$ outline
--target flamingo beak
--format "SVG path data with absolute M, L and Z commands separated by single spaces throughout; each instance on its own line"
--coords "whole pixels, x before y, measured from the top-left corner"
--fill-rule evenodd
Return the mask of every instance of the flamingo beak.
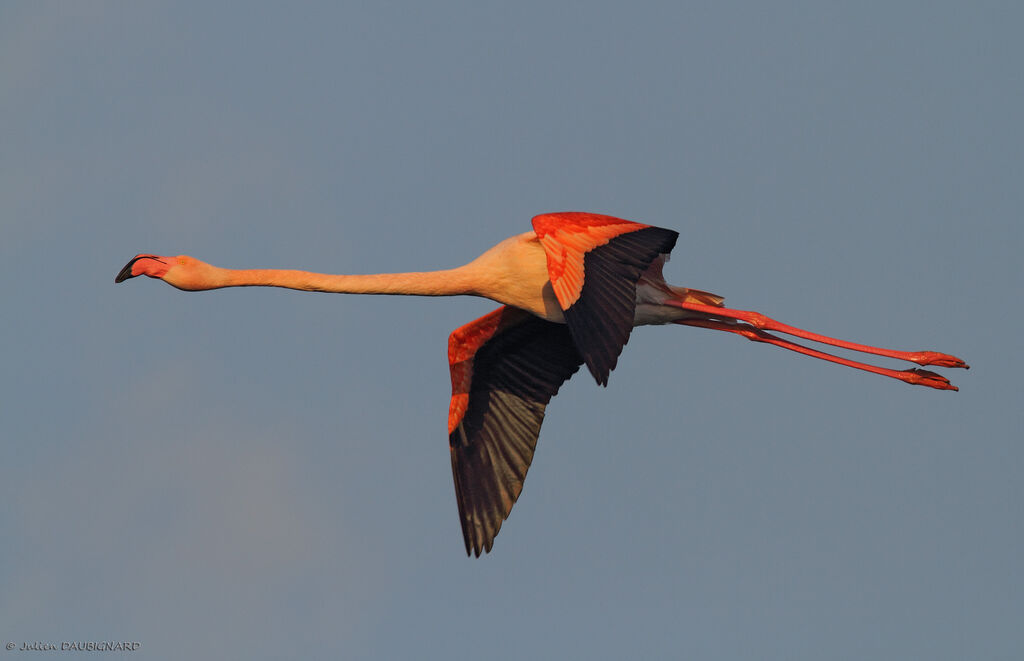
M 141 254 L 135 257 L 122 268 L 115 278 L 114 282 L 119 283 L 142 274 L 146 273 L 145 269 L 134 270 L 135 265 L 139 260 L 146 259 L 151 259 L 165 264 L 158 256 Z

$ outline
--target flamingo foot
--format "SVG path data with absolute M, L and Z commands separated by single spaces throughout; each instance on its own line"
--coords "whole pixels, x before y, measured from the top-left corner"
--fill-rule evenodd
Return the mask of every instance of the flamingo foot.
M 933 351 L 913 352 L 909 360 L 923 366 L 928 365 L 951 368 L 958 368 L 969 369 L 969 365 L 964 361 L 954 356 Z
M 920 385 L 942 390 L 947 390 L 958 391 L 958 388 L 950 383 L 948 379 L 936 373 L 926 370 L 915 368 L 899 371 L 893 376 L 911 385 Z

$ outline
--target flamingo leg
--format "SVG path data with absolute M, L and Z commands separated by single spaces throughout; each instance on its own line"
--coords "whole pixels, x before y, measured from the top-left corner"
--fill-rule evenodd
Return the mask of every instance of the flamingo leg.
M 815 333 L 781 323 L 758 312 L 737 310 L 689 302 L 669 301 L 667 304 L 707 315 L 708 317 L 741 321 L 760 331 L 775 331 L 801 338 L 846 349 L 913 362 L 923 366 L 930 365 L 945 367 L 970 368 L 963 360 L 947 354 L 931 351 L 907 352 L 887 349 L 845 341 Z M 729 328 L 717 328 L 722 331 Z
M 919 369 L 897 370 L 880 367 L 847 359 L 809 348 L 791 341 L 777 337 L 766 332 L 743 323 L 701 318 L 679 320 L 674 323 L 735 333 L 753 341 L 766 343 L 809 356 L 900 380 L 911 385 L 920 385 L 945 390 L 959 390 L 944 377 L 931 371 Z

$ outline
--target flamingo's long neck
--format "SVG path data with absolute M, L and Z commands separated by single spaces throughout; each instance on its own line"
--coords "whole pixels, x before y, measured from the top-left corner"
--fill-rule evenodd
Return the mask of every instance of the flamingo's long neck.
M 259 269 L 240 270 L 218 269 L 219 286 L 226 287 L 249 286 L 274 286 L 306 291 L 357 294 L 411 295 L 430 296 L 450 296 L 476 293 L 476 284 L 471 272 L 465 266 L 454 269 L 426 272 L 374 274 L 370 275 L 335 275 L 293 270 Z

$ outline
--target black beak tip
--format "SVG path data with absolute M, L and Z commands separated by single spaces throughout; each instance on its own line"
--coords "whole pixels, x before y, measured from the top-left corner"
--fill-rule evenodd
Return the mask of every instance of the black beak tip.
M 138 261 L 141 257 L 137 256 L 122 268 L 115 278 L 114 283 L 120 283 L 135 276 L 132 273 L 132 268 L 136 261 Z

